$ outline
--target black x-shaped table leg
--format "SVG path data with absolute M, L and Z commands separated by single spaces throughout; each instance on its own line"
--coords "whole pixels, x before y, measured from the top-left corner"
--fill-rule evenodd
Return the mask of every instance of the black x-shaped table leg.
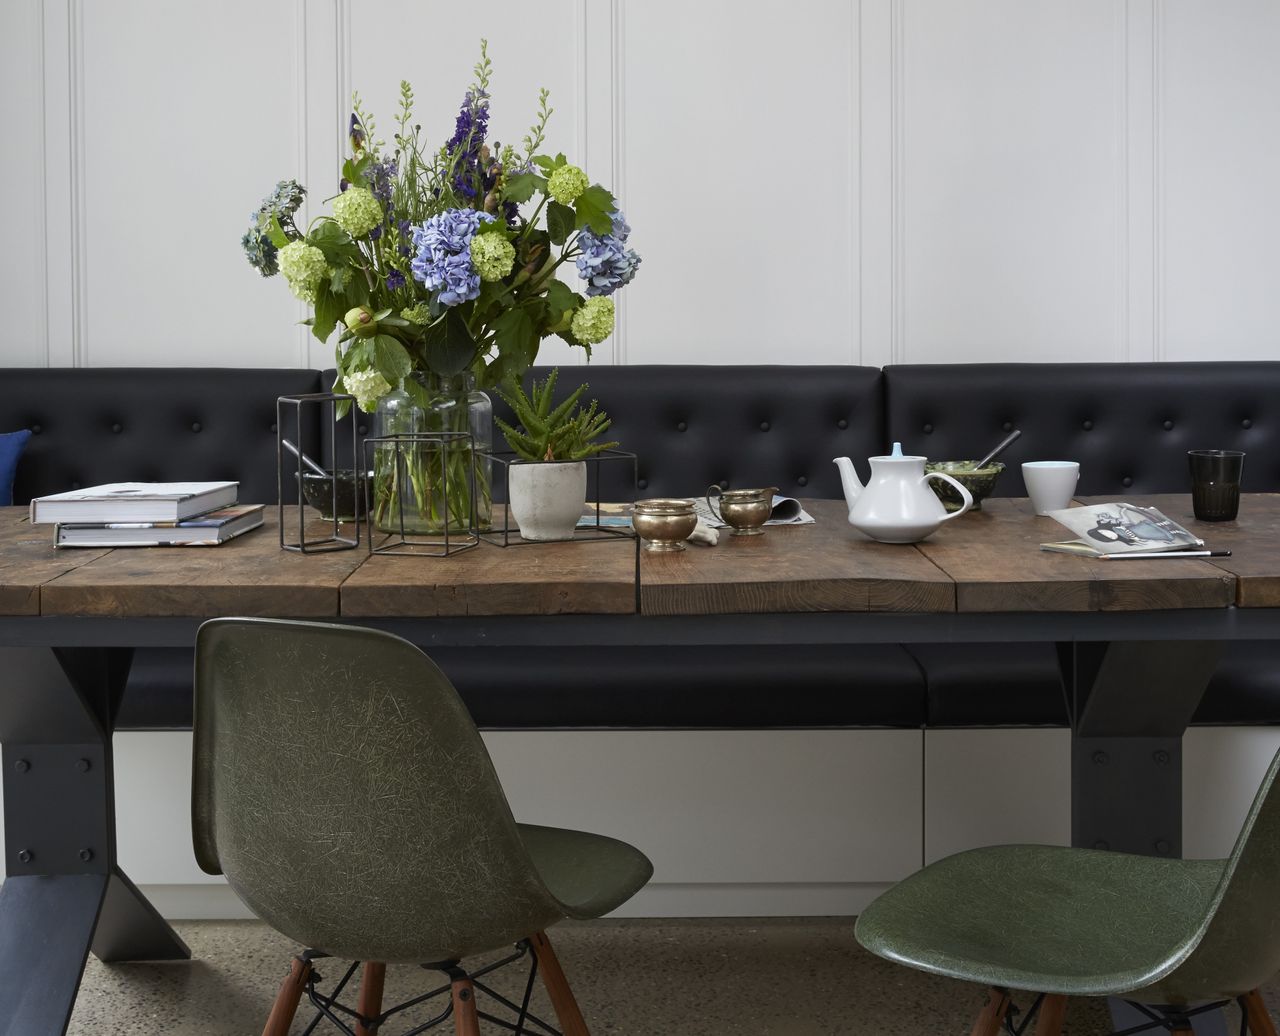
M 186 959 L 190 950 L 120 869 L 116 857 L 112 733 L 132 654 L 122 648 L 0 648 L 0 740 L 3 744 L 4 827 L 7 877 L 0 891 L 0 1036 L 56 1036 L 66 1031 L 89 950 L 105 961 Z

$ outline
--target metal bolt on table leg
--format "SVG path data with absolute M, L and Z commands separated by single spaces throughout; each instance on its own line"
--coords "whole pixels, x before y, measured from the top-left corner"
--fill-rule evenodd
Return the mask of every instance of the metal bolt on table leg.
M 1096 751 L 1091 755 L 1092 762 L 1097 765 L 1105 765 L 1109 763 L 1109 756 L 1107 752 L 1103 751 Z
M 85 758 L 79 758 L 75 764 L 77 770 L 82 773 L 86 773 L 90 771 L 92 765 L 89 759 Z
M 1153 753 L 1153 759 L 1156 764 L 1162 766 L 1167 765 L 1171 762 L 1171 757 L 1169 752 L 1165 750 L 1158 750 Z
M 17 773 L 27 773 L 30 769 L 30 762 L 25 759 L 19 759 L 15 761 L 14 766 Z
M 31 851 L 24 849 L 18 851 L 17 855 L 19 860 L 23 863 L 29 863 L 33 860 L 33 855 Z
M 93 858 L 94 855 L 92 850 L 88 848 L 82 848 L 78 854 L 80 860 L 84 862 L 90 862 Z

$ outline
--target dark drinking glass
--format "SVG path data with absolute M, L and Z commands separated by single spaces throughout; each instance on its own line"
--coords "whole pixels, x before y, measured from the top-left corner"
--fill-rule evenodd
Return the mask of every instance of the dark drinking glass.
M 1193 450 L 1187 452 L 1192 479 L 1193 508 L 1196 519 L 1204 521 L 1230 521 L 1237 517 L 1239 503 L 1241 474 L 1245 454 L 1239 451 L 1219 450 Z

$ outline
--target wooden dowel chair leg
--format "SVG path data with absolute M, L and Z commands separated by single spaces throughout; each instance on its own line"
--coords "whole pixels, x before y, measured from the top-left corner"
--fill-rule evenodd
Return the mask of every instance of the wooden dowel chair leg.
M 476 1003 L 474 986 L 470 978 L 463 974 L 454 976 L 451 983 L 451 992 L 456 1036 L 480 1036 L 480 1031 Z
M 999 989 L 992 989 L 987 1003 L 980 1014 L 971 1032 L 971 1036 L 998 1036 L 1004 1019 L 1008 1012 L 1010 1004 L 1010 999 L 1007 991 Z
M 541 976 L 564 1036 L 589 1036 L 589 1031 L 556 955 L 544 932 L 537 932 L 529 940 L 534 951 Z
M 1240 998 L 1240 1005 L 1246 1017 L 1249 1036 L 1277 1036 L 1277 1030 L 1257 989 Z
M 360 985 L 357 1011 L 362 1019 L 376 1019 L 381 1012 L 386 965 L 380 962 L 365 962 Z M 356 1024 L 356 1036 L 375 1036 L 376 1026 L 369 1028 L 361 1021 Z
M 263 1036 L 287 1036 L 312 969 L 310 962 L 296 956 L 292 961 L 290 973 L 283 981 L 263 1032 Z
M 1035 1032 L 1036 1036 L 1060 1036 L 1064 1022 L 1067 999 L 1064 995 L 1047 994 L 1041 1002 Z

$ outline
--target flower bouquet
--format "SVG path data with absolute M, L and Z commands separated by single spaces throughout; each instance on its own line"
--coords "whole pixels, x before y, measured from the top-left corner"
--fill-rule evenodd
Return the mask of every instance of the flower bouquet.
M 414 95 L 409 82 L 402 82 L 392 148 L 376 138 L 375 122 L 355 97 L 348 135 L 350 147 L 330 209 L 301 228 L 295 220 L 306 191 L 294 180 L 281 181 L 253 214 L 242 244 L 250 263 L 266 277 L 281 273 L 295 296 L 312 307 L 311 330 L 321 342 L 337 333 L 335 391 L 349 393 L 367 413 L 392 403 L 396 412 L 421 411 L 420 432 L 472 432 L 478 448 L 490 445 L 489 415 L 472 420 L 479 389 L 516 383 L 535 361 L 541 340 L 553 334 L 588 352 L 614 329 L 613 293 L 633 278 L 641 260 L 627 244 L 630 230 L 612 194 L 564 157 L 539 154 L 551 114 L 548 91 L 541 90 L 537 116 L 520 147 L 487 142 L 491 64 L 483 40 L 481 55 L 449 141 L 433 150 L 413 119 Z M 374 519 L 380 528 L 428 532 L 490 525 L 489 476 L 471 450 L 437 445 L 402 464 L 375 465 Z M 582 283 L 579 292 L 557 276 L 571 262 Z

